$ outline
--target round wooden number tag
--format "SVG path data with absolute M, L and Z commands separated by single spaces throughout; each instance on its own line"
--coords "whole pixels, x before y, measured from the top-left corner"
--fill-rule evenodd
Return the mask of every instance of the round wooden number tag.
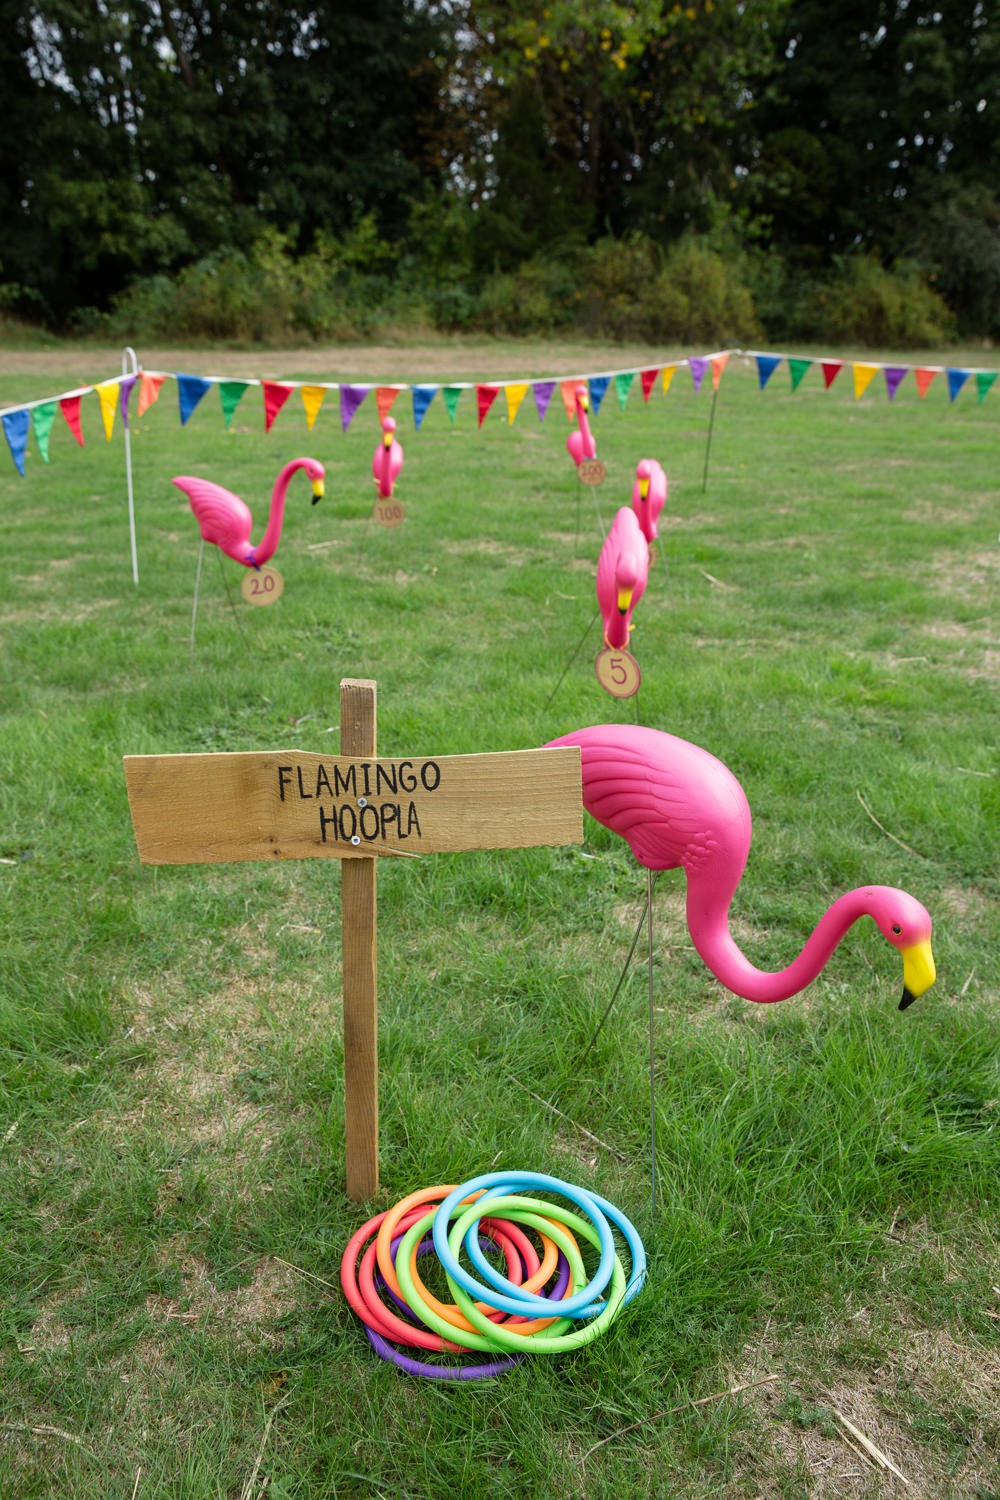
M 255 606 L 266 606 L 275 603 L 283 592 L 284 583 L 282 575 L 274 568 L 266 565 L 258 569 L 247 569 L 241 583 L 241 592 L 245 601 Z
M 596 459 L 583 460 L 578 467 L 578 477 L 583 484 L 594 486 L 602 484 L 606 477 L 606 465 L 602 460 Z
M 377 499 L 374 509 L 375 520 L 380 524 L 387 527 L 396 527 L 402 523 L 405 515 L 404 506 L 399 500 L 391 499 Z
M 641 675 L 638 663 L 626 650 L 607 648 L 600 652 L 595 662 L 595 671 L 601 686 L 613 696 L 619 698 L 627 698 L 633 696 L 640 686 Z

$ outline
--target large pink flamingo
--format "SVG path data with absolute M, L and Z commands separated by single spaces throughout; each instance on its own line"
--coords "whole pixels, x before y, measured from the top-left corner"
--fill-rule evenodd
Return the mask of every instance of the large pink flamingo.
M 651 544 L 658 536 L 658 518 L 667 499 L 667 478 L 664 470 L 657 460 L 643 459 L 636 465 L 636 478 L 632 492 L 631 503 L 647 543 Z
M 606 644 L 613 649 L 627 648 L 632 627 L 632 614 L 646 587 L 649 564 L 649 549 L 634 512 L 626 506 L 617 512 L 599 556 L 596 580 L 596 593 L 603 621 Z
M 729 908 L 745 868 L 751 840 L 751 813 L 742 787 L 727 767 L 707 751 L 672 735 L 643 726 L 617 724 L 584 728 L 549 742 L 553 745 L 576 745 L 581 748 L 584 807 L 600 822 L 626 839 L 639 862 L 650 871 L 683 867 L 687 882 L 687 922 L 693 943 L 704 962 L 725 987 L 750 1001 L 769 1002 L 785 999 L 804 989 L 822 970 L 847 930 L 863 916 L 871 916 L 885 939 L 902 953 L 904 985 L 901 1010 L 933 984 L 936 972 L 931 946 L 931 918 L 919 901 L 900 889 L 878 885 L 864 886 L 844 894 L 824 913 L 796 960 L 774 973 L 758 969 L 741 952 L 729 930 Z
M 404 454 L 401 444 L 395 439 L 396 421 L 391 416 L 387 416 L 382 420 L 383 436 L 374 453 L 372 468 L 380 499 L 386 499 L 391 497 L 395 481 L 402 467 Z
M 216 545 L 227 555 L 247 567 L 261 568 L 273 555 L 280 539 L 287 492 L 291 478 L 299 470 L 304 470 L 312 484 L 314 505 L 324 494 L 325 468 L 313 458 L 301 457 L 292 460 L 281 469 L 273 488 L 266 530 L 258 545 L 254 546 L 250 539 L 253 521 L 250 509 L 240 497 L 215 483 L 195 476 L 175 476 L 172 481 L 188 498 L 199 525 L 203 540 Z
M 567 437 L 567 448 L 577 468 L 585 460 L 596 458 L 596 443 L 590 429 L 587 414 L 589 410 L 589 394 L 586 386 L 581 384 L 576 387 L 574 394 L 575 408 L 578 427 Z

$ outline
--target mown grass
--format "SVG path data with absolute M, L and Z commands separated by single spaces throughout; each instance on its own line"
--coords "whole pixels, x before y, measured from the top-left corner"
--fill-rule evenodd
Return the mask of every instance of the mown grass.
M 722 380 L 707 489 L 701 483 L 710 396 L 684 384 L 618 411 L 611 393 L 596 427 L 608 483 L 579 497 L 556 409 L 541 427 L 526 404 L 511 430 L 496 407 L 480 432 L 468 395 L 452 428 L 439 398 L 416 435 L 400 402 L 406 524 L 393 532 L 370 525 L 374 405 L 365 405 L 345 436 L 331 408 L 310 435 L 291 401 L 268 437 L 249 392 L 228 435 L 212 394 L 181 430 L 172 387 L 133 429 L 141 581 L 131 585 L 121 439 L 105 444 L 93 404 L 84 450 L 57 431 L 50 464 L 0 474 L 3 551 L 2 893 L 0 1159 L 0 1491 L 26 1496 L 599 1495 L 881 1495 L 898 1484 L 846 1446 L 836 1410 L 867 1432 L 924 1496 L 995 1496 L 999 1488 L 1000 1319 L 997 942 L 995 398 L 852 395 L 810 376 L 794 395 L 735 366 Z M 707 745 L 740 776 L 755 816 L 754 850 L 733 913 L 739 941 L 764 968 L 786 964 L 830 899 L 861 882 L 901 884 L 933 912 L 938 985 L 901 1017 L 897 958 L 867 923 L 854 929 L 815 985 L 785 1005 L 759 1008 L 726 996 L 689 947 L 678 874 L 660 877 L 655 901 L 659 1192 L 650 1214 L 645 976 L 640 965 L 582 1065 L 640 913 L 645 877 L 621 841 L 588 819 L 585 846 L 382 862 L 379 873 L 382 1194 L 377 1209 L 416 1187 L 515 1164 L 592 1184 L 636 1219 L 651 1255 L 648 1288 L 602 1341 L 479 1387 L 442 1391 L 376 1362 L 336 1286 L 340 1251 L 365 1212 L 344 1196 L 338 870 L 334 862 L 143 869 L 136 858 L 120 763 L 124 752 L 337 747 L 338 680 L 375 677 L 383 754 L 438 754 L 531 746 L 582 724 L 634 717 L 594 680 L 593 592 L 599 539 L 644 453 L 661 457 L 671 477 L 661 553 L 635 621 L 642 721 Z M 194 655 L 188 648 L 198 532 L 171 474 L 202 471 L 248 497 L 260 523 L 274 473 L 296 451 L 328 465 L 327 500 L 314 510 L 293 494 L 278 557 L 286 594 L 271 611 L 229 605 L 239 571 L 206 555 Z M 49 374 L 0 379 L 4 404 L 66 388 Z M 495 375 L 487 348 L 463 352 L 455 378 Z M 690 1403 L 767 1374 L 779 1379 L 737 1399 Z M 364 352 L 332 357 L 328 378 L 359 378 Z M 528 373 L 559 371 L 559 350 L 529 349 Z

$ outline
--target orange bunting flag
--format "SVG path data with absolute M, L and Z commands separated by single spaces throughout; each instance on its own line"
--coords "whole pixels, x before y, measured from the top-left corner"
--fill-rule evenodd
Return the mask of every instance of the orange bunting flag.
M 925 398 L 928 388 L 938 372 L 937 370 L 923 367 L 919 367 L 914 370 L 914 374 L 919 394 L 921 401 Z
M 478 425 L 481 427 L 486 416 L 499 394 L 500 386 L 477 384 L 476 389 L 478 408 Z
M 508 420 L 509 426 L 513 424 L 518 410 L 529 389 L 529 385 L 524 383 L 506 385 L 503 387 L 508 411 Z
M 728 353 L 726 353 L 713 357 L 711 361 L 713 390 L 718 390 L 721 377 L 730 357 Z
M 162 374 L 153 374 L 143 373 L 140 378 L 140 387 L 138 403 L 138 412 L 140 416 L 155 402 L 159 395 L 161 387 L 166 377 Z
M 378 386 L 376 390 L 376 398 L 380 423 L 383 422 L 390 412 L 393 404 L 401 392 L 402 387 L 394 386 Z
M 113 433 L 116 412 L 119 392 L 119 380 L 110 380 L 99 384 L 94 388 L 99 399 L 102 417 L 107 440 L 110 441 Z
M 80 409 L 81 395 L 78 394 L 61 398 L 59 404 L 67 424 L 80 445 L 85 445 L 81 427 L 81 413 Z
M 265 410 L 265 430 L 269 432 L 276 417 L 292 392 L 293 386 L 282 383 L 262 381 Z
M 301 387 L 301 395 L 306 415 L 308 429 L 311 431 L 327 393 L 327 388 L 323 386 L 305 385 Z
M 575 394 L 577 387 L 581 382 L 579 377 L 560 381 L 560 389 L 567 417 L 571 422 L 575 421 L 576 412 L 575 401 Z
M 662 385 L 665 395 L 669 390 L 674 373 L 678 367 L 675 365 L 668 365 L 663 368 L 662 375 Z
M 853 367 L 853 372 L 855 399 L 860 399 L 871 382 L 879 367 L 879 366 L 872 364 L 854 362 Z

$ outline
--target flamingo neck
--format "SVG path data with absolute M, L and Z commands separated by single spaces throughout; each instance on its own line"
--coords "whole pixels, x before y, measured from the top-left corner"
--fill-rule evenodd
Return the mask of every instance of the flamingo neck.
M 746 1000 L 763 1003 L 779 1001 L 793 996 L 808 986 L 822 970 L 846 932 L 861 917 L 871 913 L 872 893 L 871 888 L 857 888 L 838 898 L 821 918 L 796 959 L 784 969 L 773 972 L 758 969 L 743 954 L 729 931 L 728 906 L 720 907 L 718 887 L 713 883 L 699 881 L 696 875 L 688 875 L 687 920 L 693 942 L 702 959 L 725 987 Z
M 304 466 L 301 460 L 297 459 L 291 461 L 283 467 L 276 479 L 271 498 L 267 526 L 259 544 L 254 547 L 253 552 L 254 566 L 260 567 L 269 560 L 276 550 L 281 534 L 288 486 L 293 475 L 298 469 Z

